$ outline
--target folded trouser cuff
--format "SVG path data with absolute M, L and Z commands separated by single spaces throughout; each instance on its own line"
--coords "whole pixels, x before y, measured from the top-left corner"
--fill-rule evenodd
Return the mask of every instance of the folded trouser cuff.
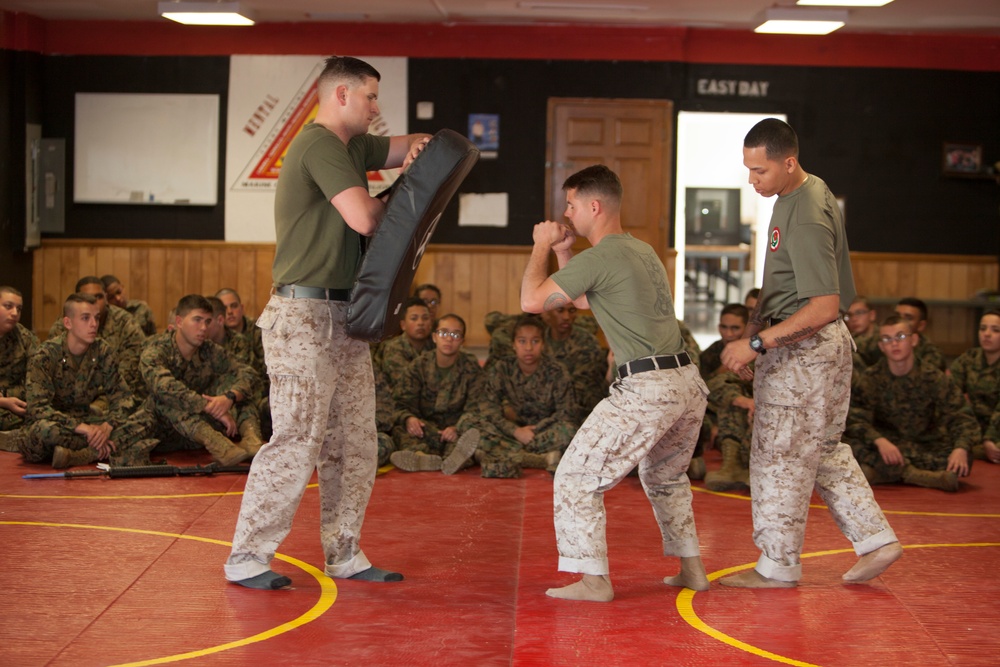
M 859 542 L 853 543 L 853 545 L 856 555 L 861 556 L 872 552 L 886 545 L 899 541 L 891 527 L 889 527 Z
M 756 564 L 755 569 L 758 573 L 766 578 L 784 582 L 797 582 L 801 577 L 801 564 L 789 565 L 783 565 L 771 559 L 762 553 Z
M 609 564 L 607 558 L 599 559 L 582 559 L 565 557 L 559 556 L 558 569 L 559 571 L 593 575 L 605 575 L 609 574 Z
M 251 578 L 270 571 L 270 566 L 266 563 L 262 563 L 254 559 L 250 559 L 243 562 L 237 563 L 226 562 L 224 566 L 225 577 L 229 581 L 235 582 Z
M 666 541 L 663 542 L 663 553 L 666 556 L 681 557 L 695 557 L 700 556 L 700 547 L 697 539 L 689 539 Z
M 334 578 L 348 578 L 373 566 L 363 552 L 359 550 L 358 554 L 344 563 L 338 564 L 333 564 L 327 563 L 324 568 L 324 573 L 328 576 Z

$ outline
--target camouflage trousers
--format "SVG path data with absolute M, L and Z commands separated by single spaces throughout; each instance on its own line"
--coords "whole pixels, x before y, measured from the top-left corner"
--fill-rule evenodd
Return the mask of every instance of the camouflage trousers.
M 811 496 L 814 487 L 828 507 L 839 529 L 850 540 L 859 556 L 897 540 L 848 445 L 841 442 L 849 406 L 853 343 L 845 324 L 838 319 L 803 341 L 769 350 L 756 360 L 754 384 L 755 409 L 750 460 L 750 474 L 754 541 L 762 553 L 755 568 L 762 576 L 782 581 L 797 581 L 801 576 L 800 558 Z
M 23 417 L 14 413 L 4 409 L 0 409 L 0 431 L 8 431 L 20 428 L 24 425 L 24 421 Z
M 110 439 L 115 445 L 115 450 L 109 457 L 110 464 L 114 466 L 127 466 L 150 465 L 149 453 L 159 441 L 154 439 L 154 417 L 146 408 L 141 408 L 129 416 L 125 422 L 114 427 Z M 52 460 L 54 450 L 56 446 L 74 450 L 82 450 L 89 446 L 85 436 L 73 432 L 72 428 L 51 420 L 38 420 L 29 424 L 25 429 L 27 436 L 21 440 L 21 452 L 25 461 L 31 463 L 44 463 Z M 81 423 L 94 424 L 101 424 L 106 421 L 105 417 L 88 412 L 77 415 Z
M 682 557 L 698 556 L 700 552 L 691 502 L 692 493 L 686 472 L 697 440 L 707 401 L 708 390 L 695 365 L 691 364 L 678 369 L 643 372 L 620 379 L 611 386 L 610 395 L 599 404 L 580 428 L 560 462 L 554 481 L 554 520 L 559 556 L 559 570 L 597 575 L 609 574 L 606 538 L 606 517 L 603 496 L 638 465 L 640 479 L 661 531 L 663 554 Z
M 441 427 L 424 420 L 423 436 L 413 436 L 408 433 L 405 426 L 395 425 L 392 430 L 392 438 L 398 451 L 414 451 L 447 457 L 454 448 L 457 442 L 442 442 L 440 438 L 441 431 L 447 427 Z M 462 415 L 455 427 L 459 436 L 473 426 L 473 420 L 466 415 Z
M 199 434 L 199 427 L 207 423 L 211 428 L 224 434 L 224 425 L 206 413 L 177 413 L 156 408 L 157 424 L 156 435 L 162 442 L 156 451 L 163 452 L 202 448 L 207 444 Z M 257 409 L 251 400 L 239 406 L 234 406 L 229 413 L 234 419 L 241 434 L 249 425 L 255 429 L 260 429 L 260 424 Z
M 917 443 L 896 439 L 889 437 L 890 441 L 897 446 L 905 460 L 905 464 L 901 466 L 892 466 L 885 464 L 880 455 L 878 449 L 874 444 L 852 442 L 852 448 L 856 459 L 861 464 L 870 466 L 878 473 L 879 477 L 894 481 L 901 479 L 905 466 L 910 465 L 921 470 L 936 471 L 946 471 L 949 457 L 956 447 L 949 442 L 921 442 Z M 972 458 L 970 454 L 970 464 Z
M 730 406 L 719 411 L 718 416 L 718 432 L 716 441 L 721 449 L 721 443 L 728 440 L 736 443 L 739 448 L 741 465 L 744 469 L 748 468 L 752 433 L 752 429 L 748 419 L 748 411 L 734 406 Z
M 318 471 L 321 538 L 328 576 L 348 577 L 372 566 L 359 547 L 361 527 L 374 482 L 377 463 L 374 380 L 368 343 L 348 338 L 345 332 L 347 303 L 314 299 L 294 299 L 273 295 L 256 323 L 261 329 L 271 384 L 270 397 L 273 432 L 271 439 L 255 456 L 245 489 L 231 553 L 225 565 L 226 578 L 235 581 L 266 573 L 276 550 L 291 529 L 293 517 L 314 470 Z
M 480 418 L 475 419 L 475 426 L 481 433 L 480 443 L 476 453 L 476 460 L 480 463 L 482 476 L 488 478 L 515 478 L 521 476 L 521 454 L 543 454 L 554 451 L 565 452 L 577 431 L 577 426 L 571 422 L 565 421 L 554 422 L 535 432 L 534 438 L 525 446 L 514 438 L 504 434 L 493 422 Z

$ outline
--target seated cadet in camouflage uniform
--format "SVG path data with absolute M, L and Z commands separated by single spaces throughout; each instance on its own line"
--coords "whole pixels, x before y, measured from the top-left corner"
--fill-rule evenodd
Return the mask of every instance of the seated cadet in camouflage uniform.
M 382 341 L 374 352 L 373 363 L 382 370 L 391 387 L 402 377 L 406 369 L 422 351 L 434 349 L 434 342 L 430 339 L 433 322 L 428 307 L 424 301 L 412 296 L 403 303 L 400 324 L 403 332 L 399 335 Z
M 445 474 L 453 474 L 471 458 L 479 443 L 479 432 L 470 426 L 471 419 L 467 411 L 481 397 L 484 373 L 476 358 L 463 353 L 462 346 L 466 329 L 465 320 L 454 314 L 447 314 L 438 321 L 432 334 L 435 348 L 421 353 L 408 367 L 392 388 L 396 409 L 395 425 L 392 434 L 397 450 L 389 459 L 398 469 L 409 472 L 441 470 Z
M 28 360 L 39 344 L 36 335 L 19 323 L 23 305 L 23 298 L 19 290 L 9 286 L 0 286 L 0 451 L 18 452 L 21 448 L 20 444 L 26 436 L 23 426 L 27 406 L 25 389 Z
M 922 363 L 928 362 L 941 371 L 945 371 L 947 366 L 943 355 L 924 333 L 928 323 L 928 310 L 926 304 L 920 299 L 913 297 L 907 297 L 899 300 L 895 307 L 895 313 L 908 322 L 912 332 L 916 334 L 917 342 L 914 351 L 917 360 Z
M 879 338 L 879 326 L 877 322 L 877 312 L 869 302 L 866 296 L 857 294 L 845 316 L 847 326 L 855 342 L 858 354 L 862 363 L 860 370 L 873 365 L 883 356 L 878 346 Z
M 554 471 L 559 459 L 578 428 L 573 409 L 575 402 L 571 378 L 565 368 L 544 354 L 544 325 L 537 316 L 525 315 L 518 319 L 513 329 L 514 359 L 498 358 L 488 371 L 482 399 L 471 419 L 480 433 L 480 444 L 475 456 L 482 467 L 482 477 L 519 477 L 523 467 L 537 467 Z
M 982 437 L 981 442 L 973 446 L 972 453 L 974 459 L 986 460 L 995 463 L 1000 463 L 1000 382 L 1000 317 L 1000 310 L 989 310 L 980 319 L 978 336 L 980 347 L 970 349 L 957 358 L 951 367 L 951 378 L 967 398 L 980 426 Z
M 722 465 L 719 470 L 707 472 L 704 478 L 707 489 L 720 492 L 739 490 L 749 491 L 749 459 L 754 409 L 752 378 L 744 379 L 723 367 L 722 371 L 715 374 L 706 382 L 710 392 L 708 400 L 713 409 L 717 425 L 717 440 L 722 456 Z
M 391 454 L 396 451 L 396 446 L 392 436 L 392 430 L 395 424 L 396 409 L 392 394 L 392 390 L 382 370 L 377 366 L 373 365 L 376 409 L 375 415 L 378 446 L 378 466 L 382 467 L 389 463 Z
M 75 287 L 75 293 L 90 294 L 96 298 L 101 310 L 99 318 L 98 337 L 106 341 L 118 360 L 120 374 L 132 392 L 140 400 L 148 394 L 139 370 L 139 359 L 146 337 L 128 312 L 116 306 L 108 305 L 102 281 L 94 276 L 85 276 L 78 281 Z M 48 333 L 49 340 L 64 335 L 66 330 L 63 324 L 63 318 L 59 318 L 52 325 Z
M 220 346 L 206 338 L 213 312 L 210 303 L 201 295 L 187 295 L 176 305 L 175 330 L 149 338 L 140 361 L 143 376 L 148 386 L 164 441 L 174 431 L 191 443 L 207 448 L 214 460 L 223 465 L 235 465 L 253 456 L 263 446 L 257 409 L 248 399 L 254 395 L 256 381 L 252 369 L 236 360 Z M 238 445 L 233 439 L 240 436 Z
M 104 287 L 107 303 L 125 310 L 130 313 L 141 331 L 148 337 L 155 334 L 157 330 L 151 309 L 146 302 L 139 300 L 127 299 L 124 286 L 118 278 L 108 273 L 100 278 Z
M 958 491 L 959 477 L 969 474 L 969 451 L 981 438 L 978 424 L 961 392 L 951 379 L 927 361 L 919 364 L 914 352 L 916 341 L 906 320 L 896 314 L 885 319 L 880 328 L 880 346 L 885 357 L 864 372 L 856 389 L 852 394 L 845 439 L 850 445 L 870 484 L 899 482 L 949 491 Z
M 570 374 L 573 382 L 574 395 L 577 401 L 576 422 L 581 424 L 597 404 L 608 395 L 607 370 L 607 356 L 594 334 L 579 327 L 575 326 L 578 310 L 572 303 L 565 306 L 545 312 L 540 316 L 546 325 L 544 349 L 545 353 L 564 366 Z
M 221 301 L 225 308 L 226 347 L 231 351 L 238 349 L 237 359 L 251 366 L 260 380 L 257 391 L 252 399 L 257 409 L 264 438 L 269 438 L 271 431 L 271 420 L 269 399 L 270 383 L 265 360 L 261 329 L 255 325 L 255 321 L 246 316 L 239 294 L 233 288 L 223 288 L 216 293 L 215 297 Z M 248 353 L 242 353 L 242 346 L 236 348 L 237 343 L 229 336 L 236 336 L 243 339 Z M 244 361 L 244 354 L 249 354 L 249 361 Z
M 413 296 L 424 301 L 430 311 L 431 321 L 436 323 L 437 319 L 438 306 L 441 304 L 442 294 L 439 288 L 435 285 L 429 283 L 425 283 L 417 286 L 414 290 Z
M 84 465 L 103 459 L 117 466 L 149 465 L 149 452 L 159 443 L 152 436 L 154 419 L 147 401 L 140 406 L 120 376 L 114 353 L 106 341 L 97 337 L 101 305 L 91 294 L 72 294 L 64 304 L 64 326 L 66 334 L 43 342 L 29 361 L 27 387 L 27 440 L 22 443 L 21 451 L 25 461 L 31 463 L 51 461 L 54 468 Z M 99 397 L 110 407 L 107 412 L 97 413 L 91 407 Z
M 749 312 L 744 305 L 736 303 L 732 303 L 724 306 L 720 314 L 718 329 L 721 338 L 701 353 L 701 362 L 699 367 L 702 377 L 706 382 L 714 375 L 719 372 L 725 372 L 721 362 L 721 352 L 727 343 L 741 338 L 746 327 L 749 316 Z

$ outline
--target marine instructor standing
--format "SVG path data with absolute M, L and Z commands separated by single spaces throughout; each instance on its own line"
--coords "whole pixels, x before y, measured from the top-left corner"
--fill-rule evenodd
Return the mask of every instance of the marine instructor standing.
M 255 456 L 246 487 L 225 574 L 228 580 L 250 588 L 279 589 L 292 582 L 269 568 L 277 548 L 291 529 L 293 517 L 314 469 L 318 471 L 325 572 L 329 577 L 382 582 L 403 580 L 403 575 L 373 567 L 359 546 L 360 533 L 377 466 L 374 384 L 368 343 L 348 338 L 345 327 L 348 301 L 362 254 L 361 237 L 373 235 L 385 211 L 384 202 L 369 195 L 366 171 L 408 166 L 431 138 L 426 134 L 386 137 L 370 135 L 367 130 L 378 113 L 379 72 L 356 57 L 330 57 L 318 79 L 319 108 L 313 123 L 307 124 L 291 143 L 280 172 L 275 199 L 276 246 L 272 296 L 256 323 L 261 328 L 269 377 L 274 436 Z
M 845 228 L 836 200 L 822 179 L 805 172 L 798 161 L 798 139 L 792 127 L 773 117 L 757 123 L 745 137 L 743 154 L 751 185 L 763 197 L 778 195 L 771 218 L 760 298 L 750 318 L 744 338 L 727 344 L 722 354 L 723 365 L 747 379 L 753 374 L 755 411 L 750 460 L 750 475 L 754 542 L 762 551 L 755 568 L 719 580 L 725 586 L 755 588 L 795 587 L 802 574 L 800 560 L 810 499 L 814 487 L 828 506 L 840 530 L 852 543 L 859 560 L 843 577 L 844 583 L 857 583 L 877 577 L 903 553 L 848 445 L 840 442 L 849 408 L 853 344 L 841 314 L 847 311 L 855 295 Z M 753 373 L 746 365 L 755 360 Z

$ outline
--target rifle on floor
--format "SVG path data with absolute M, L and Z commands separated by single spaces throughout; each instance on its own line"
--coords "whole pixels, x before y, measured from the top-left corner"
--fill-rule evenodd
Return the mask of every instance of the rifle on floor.
M 185 467 L 168 465 L 128 466 L 113 466 L 103 463 L 99 463 L 96 470 L 75 471 L 71 470 L 63 472 L 52 473 L 28 474 L 21 476 L 25 479 L 51 479 L 55 478 L 66 479 L 81 477 L 107 477 L 112 479 L 187 476 L 209 476 L 219 473 L 228 473 L 247 474 L 251 467 L 247 465 L 223 466 L 215 463 Z

